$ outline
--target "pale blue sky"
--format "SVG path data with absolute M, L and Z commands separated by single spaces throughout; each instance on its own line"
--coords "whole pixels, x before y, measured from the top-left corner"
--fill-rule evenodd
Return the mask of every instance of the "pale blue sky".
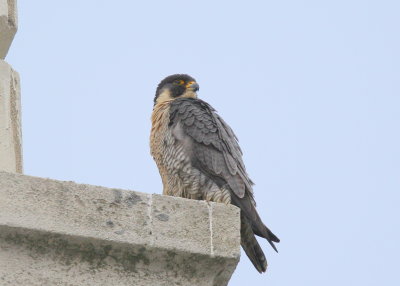
M 22 86 L 24 161 L 26 174 L 154 193 L 161 193 L 161 183 L 157 169 L 149 153 L 148 141 L 152 103 L 156 86 L 163 77 L 175 73 L 190 73 L 200 84 L 200 97 L 214 106 L 239 136 L 249 174 L 256 183 L 255 192 L 259 212 L 266 223 L 281 239 L 279 254 L 274 253 L 266 242 L 260 240 L 270 263 L 269 272 L 263 275 L 257 273 L 244 254 L 229 285 L 364 285 L 399 285 L 400 231 L 400 1 L 102 1 L 96 0 L 43 1 L 19 0 L 19 31 L 6 59 L 21 75 Z

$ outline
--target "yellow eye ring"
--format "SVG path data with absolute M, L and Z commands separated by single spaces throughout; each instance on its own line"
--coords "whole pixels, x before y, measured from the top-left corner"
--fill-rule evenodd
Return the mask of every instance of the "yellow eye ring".
M 182 80 L 175 80 L 173 83 L 177 85 L 183 85 L 184 83 L 184 81 Z

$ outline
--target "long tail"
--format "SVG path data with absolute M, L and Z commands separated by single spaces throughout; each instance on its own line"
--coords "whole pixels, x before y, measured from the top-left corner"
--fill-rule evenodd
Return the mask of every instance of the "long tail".
M 251 225 L 242 211 L 241 213 L 241 245 L 244 250 L 252 263 L 257 270 L 257 271 L 261 273 L 266 271 L 267 267 L 267 261 L 265 256 L 259 244 L 256 239 L 253 231 Z
M 269 229 L 266 227 L 259 216 L 257 211 L 247 194 L 243 198 L 239 198 L 235 195 L 231 195 L 232 203 L 241 209 L 241 213 L 243 213 L 248 220 L 255 235 L 265 238 L 270 244 L 276 252 L 278 252 L 274 243 L 275 242 L 279 243 L 280 241 L 278 237 Z
M 239 198 L 235 195 L 232 195 L 231 198 L 234 205 L 238 206 L 241 210 L 241 244 L 247 255 L 252 262 L 256 269 L 260 272 L 265 272 L 267 266 L 267 262 L 264 254 L 254 235 L 256 235 L 265 238 L 276 252 L 278 252 L 274 242 L 280 242 L 279 238 L 268 229 L 261 220 L 259 216 L 255 207 L 248 196 L 246 194 L 243 198 Z

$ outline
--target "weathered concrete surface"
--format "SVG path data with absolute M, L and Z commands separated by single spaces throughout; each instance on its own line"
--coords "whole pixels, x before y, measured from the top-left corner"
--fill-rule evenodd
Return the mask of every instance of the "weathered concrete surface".
M 16 0 L 0 0 L 0 59 L 4 59 L 6 55 L 13 40 L 15 34 L 17 30 L 17 9 Z
M 20 92 L 19 75 L 4 61 L 0 59 L 0 171 L 17 172 L 22 174 L 22 146 L 21 123 L 20 115 L 21 113 Z
M 218 204 L 150 194 L 31 177 L 13 173 L 0 172 L 0 285 L 161 285 L 226 285 L 238 262 L 240 253 L 239 208 Z

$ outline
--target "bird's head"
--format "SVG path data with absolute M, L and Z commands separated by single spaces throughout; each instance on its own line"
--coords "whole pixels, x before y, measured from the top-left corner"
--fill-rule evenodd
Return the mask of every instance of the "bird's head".
M 195 80 L 195 79 L 188 75 L 184 74 L 175 74 L 167 77 L 160 82 L 157 88 L 154 100 L 154 104 L 156 104 L 169 100 L 181 97 L 192 98 L 197 98 L 197 91 L 199 90 L 199 86 Z

